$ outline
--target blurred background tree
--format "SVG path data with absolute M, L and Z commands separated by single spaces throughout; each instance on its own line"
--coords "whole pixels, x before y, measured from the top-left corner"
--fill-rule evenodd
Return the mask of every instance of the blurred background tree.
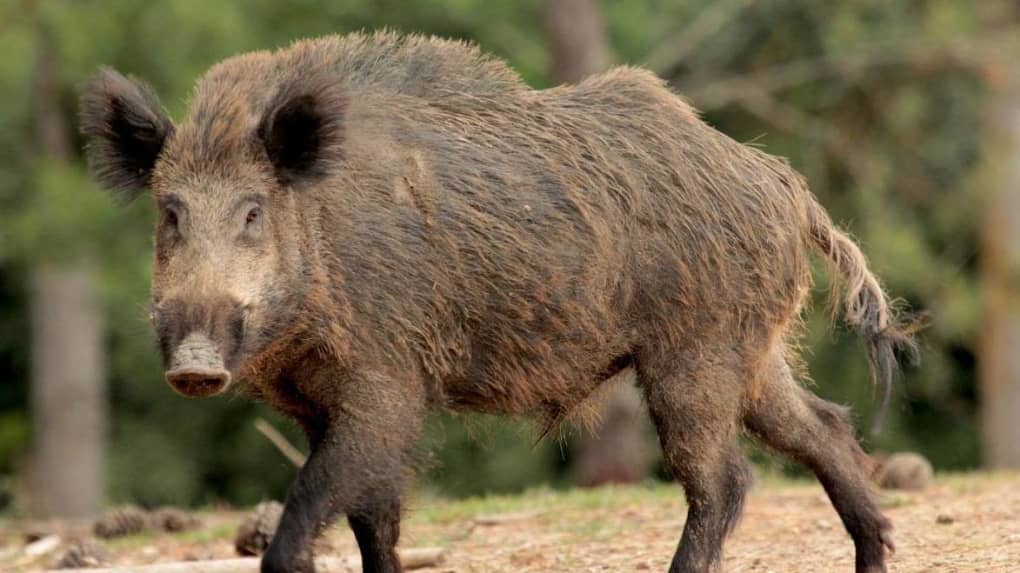
M 555 65 L 561 56 L 540 0 L 441 0 L 255 1 L 0 0 L 0 190 L 0 399 L 0 503 L 10 506 L 14 491 L 42 487 L 25 477 L 51 423 L 32 423 L 30 381 L 46 377 L 37 363 L 53 361 L 71 376 L 90 369 L 95 396 L 109 388 L 108 414 L 96 403 L 109 443 L 104 479 L 106 500 L 147 504 L 247 503 L 282 496 L 295 470 L 251 425 L 264 416 L 299 443 L 294 427 L 260 406 L 233 399 L 191 402 L 174 394 L 163 381 L 145 312 L 151 253 L 152 205 L 144 198 L 122 209 L 112 204 L 85 177 L 75 125 L 75 86 L 103 63 L 150 81 L 175 117 L 182 113 L 195 80 L 212 63 L 242 51 L 279 47 L 301 37 L 383 27 L 469 39 L 508 61 L 536 88 L 575 78 Z M 1020 405 L 995 397 L 1017 395 L 1020 369 L 986 367 L 1009 357 L 1011 338 L 982 335 L 983 297 L 997 284 L 1001 308 L 1015 308 L 1016 261 L 995 265 L 979 256 L 979 238 L 989 249 L 1016 241 L 1010 234 L 984 232 L 981 223 L 1002 209 L 988 206 L 988 191 L 1006 186 L 1002 166 L 1012 150 L 993 136 L 989 112 L 1013 101 L 1017 93 L 1005 89 L 1016 16 L 1011 2 L 951 0 L 859 0 L 838 3 L 809 0 L 602 0 L 590 5 L 601 10 L 607 53 L 585 64 L 591 70 L 614 62 L 646 65 L 666 78 L 725 134 L 789 158 L 807 177 L 823 204 L 856 235 L 892 294 L 931 314 L 921 367 L 907 371 L 883 433 L 867 441 L 872 449 L 921 451 L 940 469 L 974 468 L 998 444 L 1018 418 Z M 447 496 L 514 490 L 539 483 L 568 484 L 576 452 L 556 437 L 537 445 L 525 422 L 436 415 L 427 440 L 434 451 L 425 485 Z M 862 346 L 840 328 L 831 329 L 824 306 L 825 273 L 819 268 L 816 305 L 807 317 L 806 354 L 818 394 L 853 406 L 862 424 L 870 420 L 874 402 Z M 56 300 L 35 279 L 43 265 L 71 272 L 79 260 L 88 265 L 87 280 L 73 292 L 95 288 L 97 347 L 104 351 L 93 367 L 52 345 L 42 349 L 36 310 Z M 989 402 L 1007 408 L 980 432 L 978 383 L 978 364 Z M 64 125 L 67 153 L 48 152 L 44 125 Z M 994 321 L 1018 322 L 993 308 L 985 316 L 986 332 L 997 332 Z M 48 80 L 39 82 L 38 62 L 45 54 L 53 63 Z M 995 465 L 1020 465 L 1017 452 L 1005 452 Z M 66 396 L 67 410 L 85 407 L 76 396 Z
M 632 369 L 628 369 L 604 384 L 609 388 L 606 397 L 593 399 L 598 409 L 591 427 L 579 427 L 577 438 L 572 444 L 575 454 L 572 464 L 573 482 L 586 487 L 612 483 L 626 483 L 642 480 L 647 473 L 651 455 L 650 428 L 640 392 L 636 386 Z M 605 21 L 598 0 L 544 0 L 543 13 L 550 50 L 550 79 L 555 83 L 578 83 L 586 77 L 604 70 L 610 63 L 610 49 Z

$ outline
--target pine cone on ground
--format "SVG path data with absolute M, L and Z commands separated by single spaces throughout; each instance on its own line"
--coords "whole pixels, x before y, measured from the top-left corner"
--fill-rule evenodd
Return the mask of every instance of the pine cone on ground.
M 201 520 L 195 515 L 189 511 L 174 507 L 161 507 L 151 512 L 150 517 L 150 524 L 152 528 L 158 531 L 162 531 L 172 533 L 185 531 L 197 528 L 201 526 Z
M 95 522 L 93 529 L 96 536 L 106 539 L 131 535 L 142 532 L 147 527 L 147 517 L 146 512 L 137 506 L 125 505 L 111 509 Z
M 239 526 L 235 541 L 235 548 L 238 554 L 244 556 L 259 556 L 266 550 L 276 531 L 283 511 L 283 505 L 275 501 L 269 501 L 258 504 Z
M 73 540 L 63 554 L 54 565 L 55 569 L 69 569 L 90 568 L 104 566 L 110 564 L 110 553 L 102 544 L 93 539 Z

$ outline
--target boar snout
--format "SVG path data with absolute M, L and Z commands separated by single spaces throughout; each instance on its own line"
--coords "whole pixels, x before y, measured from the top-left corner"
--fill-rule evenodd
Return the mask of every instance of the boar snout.
M 173 355 L 169 368 L 165 374 L 166 381 L 178 392 L 185 396 L 198 397 L 205 397 L 223 393 L 230 383 L 231 375 L 225 367 L 223 358 L 216 345 L 211 339 L 203 334 L 196 332 L 191 334 L 182 341 Z
M 241 349 L 245 334 L 245 308 L 241 303 L 226 295 L 199 294 L 185 297 L 171 297 L 154 302 L 152 318 L 163 359 L 166 381 L 176 391 L 186 396 L 199 397 L 213 396 L 224 392 L 232 381 L 231 373 L 242 358 Z

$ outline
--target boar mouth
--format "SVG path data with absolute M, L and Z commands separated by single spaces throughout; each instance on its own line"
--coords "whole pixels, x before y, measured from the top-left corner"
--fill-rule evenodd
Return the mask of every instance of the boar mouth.
M 225 368 L 223 358 L 216 344 L 207 336 L 198 332 L 194 332 L 181 341 L 170 362 L 170 367 L 165 374 L 166 381 L 174 390 L 183 395 L 191 397 L 208 397 L 223 393 L 230 384 L 232 374 Z

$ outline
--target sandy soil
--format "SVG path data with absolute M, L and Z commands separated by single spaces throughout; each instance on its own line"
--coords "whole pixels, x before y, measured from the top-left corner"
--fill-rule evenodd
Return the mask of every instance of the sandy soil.
M 429 573 L 666 571 L 682 527 L 685 509 L 679 490 L 667 484 L 564 492 L 534 491 L 522 495 L 449 501 L 418 496 L 409 510 L 402 540 L 403 547 L 445 546 L 447 559 L 440 567 L 418 570 Z M 879 499 L 894 524 L 898 550 L 889 563 L 892 572 L 1020 572 L 1020 475 L 1014 474 L 944 476 L 922 493 L 882 492 Z M 765 482 L 751 494 L 743 520 L 726 545 L 725 572 L 824 572 L 853 571 L 853 546 L 819 486 L 813 483 Z M 144 534 L 106 542 L 116 564 L 126 565 L 183 560 L 233 557 L 232 538 L 242 512 L 217 511 L 203 513 L 203 528 L 178 534 Z M 0 570 L 27 571 L 52 566 L 62 549 L 31 559 L 25 555 L 23 535 L 28 529 L 47 529 L 67 540 L 86 531 L 84 525 L 65 523 L 35 524 L 0 522 Z M 351 534 L 343 527 L 332 528 L 319 543 L 319 554 L 351 554 L 357 551 Z

